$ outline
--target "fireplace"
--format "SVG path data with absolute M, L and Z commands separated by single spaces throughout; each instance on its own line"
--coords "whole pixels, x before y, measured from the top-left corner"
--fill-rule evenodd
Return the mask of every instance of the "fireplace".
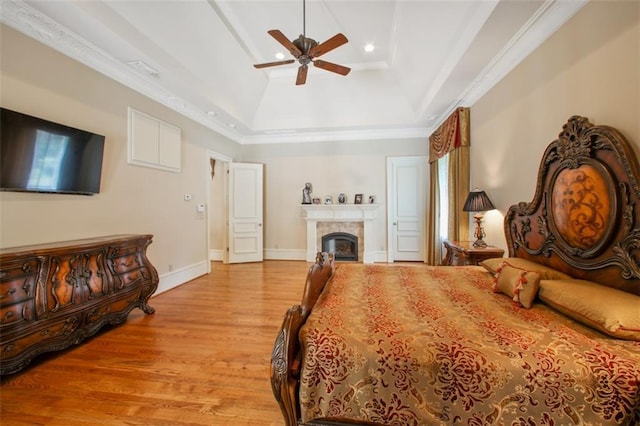
M 376 254 L 376 233 L 374 228 L 377 212 L 380 206 L 375 204 L 349 204 L 317 205 L 312 204 L 301 206 L 307 226 L 307 233 L 306 262 L 315 262 L 317 252 L 323 250 L 322 236 L 335 232 L 347 232 L 357 237 L 357 260 L 366 263 L 374 263 Z
M 322 236 L 322 251 L 325 252 L 334 253 L 335 259 L 345 261 L 358 261 L 358 237 L 352 234 L 343 232 L 335 232 Z

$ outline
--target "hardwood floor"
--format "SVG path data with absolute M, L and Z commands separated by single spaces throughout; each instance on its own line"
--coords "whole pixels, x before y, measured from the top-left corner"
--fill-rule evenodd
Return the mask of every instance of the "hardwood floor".
M 262 263 L 228 265 L 212 262 L 212 273 L 152 298 L 150 304 L 157 312 L 148 316 L 138 309 L 133 310 L 124 324 L 106 329 L 80 345 L 58 353 L 41 356 L 22 372 L 3 378 L 0 390 L 1 425 L 284 425 L 269 383 L 269 365 L 272 346 L 286 309 L 300 301 L 309 264 L 301 261 L 266 261 Z

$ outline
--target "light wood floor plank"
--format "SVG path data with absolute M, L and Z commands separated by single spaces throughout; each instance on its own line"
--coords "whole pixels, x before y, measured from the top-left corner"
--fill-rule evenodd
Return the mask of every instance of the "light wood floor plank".
M 272 346 L 285 312 L 290 306 L 300 302 L 309 263 L 292 261 L 266 261 L 262 263 L 224 265 L 214 261 L 211 273 L 151 299 L 150 305 L 157 309 L 154 315 L 146 315 L 136 308 L 122 325 L 106 329 L 84 343 L 63 352 L 39 357 L 25 371 L 3 378 L 0 390 L 0 420 L 3 426 L 46 425 L 284 425 L 281 415 L 270 388 L 269 365 Z

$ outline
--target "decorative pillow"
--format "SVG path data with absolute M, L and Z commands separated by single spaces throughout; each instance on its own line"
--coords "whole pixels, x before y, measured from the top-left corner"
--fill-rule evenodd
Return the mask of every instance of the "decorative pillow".
M 542 280 L 540 284 L 539 298 L 545 303 L 566 315 L 588 326 L 614 337 L 630 340 L 640 341 L 640 297 L 629 293 L 585 280 L 569 279 L 571 280 Z
M 540 279 L 545 280 L 568 279 L 572 279 L 572 277 L 566 274 L 544 265 L 536 263 L 532 261 L 524 259 L 511 257 L 509 258 L 495 258 L 483 260 L 480 264 L 481 265 L 490 272 L 495 275 L 498 269 L 506 260 L 511 266 L 529 271 L 536 272 L 540 275 Z
M 540 279 L 540 274 L 515 267 L 503 260 L 501 266 L 499 267 L 495 276 L 493 287 L 494 292 L 504 293 L 512 298 L 514 302 L 527 309 L 531 307 L 538 291 Z

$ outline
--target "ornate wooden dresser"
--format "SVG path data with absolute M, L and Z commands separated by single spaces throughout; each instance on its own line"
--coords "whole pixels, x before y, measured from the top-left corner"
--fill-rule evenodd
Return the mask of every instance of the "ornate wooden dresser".
M 152 235 L 118 235 L 113 236 L 4 249 L 0 250 L 0 374 L 13 373 L 25 367 L 37 354 L 60 350 L 77 343 L 94 334 L 104 325 L 122 323 L 133 308 L 138 307 L 148 314 L 155 312 L 146 302 L 156 290 L 159 280 L 157 272 L 146 256 L 146 250 L 152 239 Z

